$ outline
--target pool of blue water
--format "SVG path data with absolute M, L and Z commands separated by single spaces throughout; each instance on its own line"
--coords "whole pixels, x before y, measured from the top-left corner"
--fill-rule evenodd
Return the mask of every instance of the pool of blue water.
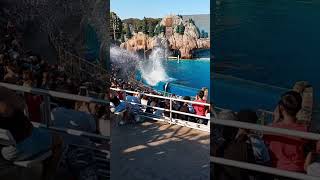
M 320 99 L 317 94 L 320 89 L 320 77 L 318 74 L 320 67 L 320 52 L 319 54 L 320 30 L 320 1 L 301 0 L 218 0 L 214 11 L 215 15 L 214 29 L 210 30 L 214 33 L 214 45 L 213 50 L 215 57 L 214 61 L 217 66 L 227 62 L 234 65 L 223 69 L 219 68 L 220 73 L 244 79 L 281 87 L 291 88 L 296 81 L 307 80 L 314 86 L 316 103 L 319 104 Z M 215 77 L 212 81 L 213 90 L 211 99 L 219 106 L 223 106 L 238 109 L 241 107 L 250 107 L 257 108 L 259 107 L 272 108 L 277 101 L 277 97 L 282 93 L 266 86 L 259 86 L 241 81 Z
M 262 84 L 232 77 L 233 76 L 227 76 L 215 75 L 212 81 L 211 89 L 214 89 L 211 91 L 212 97 L 211 95 L 211 100 L 216 106 L 237 111 L 244 109 L 249 109 L 256 110 L 261 109 L 273 111 L 277 104 L 281 95 L 288 90 L 277 87 L 274 87 L 266 84 Z
M 172 79 L 174 79 L 170 84 L 170 92 L 182 96 L 195 96 L 202 87 L 206 87 L 210 89 L 210 62 L 209 58 L 201 58 L 203 59 L 181 60 L 178 64 L 178 61 L 174 60 L 168 60 L 164 62 L 164 68 L 168 76 Z M 161 91 L 163 90 L 163 85 L 167 82 L 159 82 L 154 88 Z M 138 73 L 137 78 L 139 81 L 141 78 Z M 146 83 L 145 81 L 142 82 Z

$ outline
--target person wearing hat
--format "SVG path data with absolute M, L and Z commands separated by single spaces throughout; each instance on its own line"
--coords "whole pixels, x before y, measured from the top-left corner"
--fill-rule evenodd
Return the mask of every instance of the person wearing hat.
M 305 160 L 304 147 L 307 143 L 307 141 L 301 138 L 292 137 L 276 135 L 268 134 L 265 133 L 264 136 L 265 141 L 269 144 L 270 153 L 271 153 L 272 166 L 283 170 L 299 172 L 304 172 L 304 164 Z M 301 109 L 302 99 L 301 95 L 297 92 L 293 91 L 288 91 L 282 95 L 277 107 L 276 108 L 274 114 L 274 120 L 271 127 L 279 128 L 288 129 L 306 132 L 307 128 L 306 125 L 301 124 L 297 123 L 296 115 L 299 111 Z

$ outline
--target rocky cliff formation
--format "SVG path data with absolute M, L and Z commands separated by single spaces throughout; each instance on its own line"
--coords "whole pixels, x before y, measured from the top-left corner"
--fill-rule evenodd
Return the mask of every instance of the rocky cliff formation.
M 132 38 L 128 39 L 126 42 L 122 43 L 120 47 L 124 48 L 130 51 L 147 50 L 152 49 L 156 47 L 160 47 L 167 48 L 171 50 L 178 50 L 182 59 L 188 59 L 192 58 L 192 50 L 199 49 L 206 49 L 210 48 L 210 38 L 200 38 L 199 30 L 198 29 L 191 20 L 187 21 L 183 21 L 181 17 L 173 15 L 170 15 L 163 18 L 162 21 L 156 26 L 164 26 L 166 31 L 161 33 L 153 37 L 149 37 L 149 36 L 140 32 L 134 34 Z

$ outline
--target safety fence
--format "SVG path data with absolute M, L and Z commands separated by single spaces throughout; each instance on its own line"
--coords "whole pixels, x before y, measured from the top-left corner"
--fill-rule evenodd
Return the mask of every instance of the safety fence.
M 130 103 L 134 105 L 136 105 L 147 108 L 151 108 L 157 110 L 159 110 L 165 112 L 169 112 L 169 117 L 158 117 L 151 114 L 144 113 L 138 115 L 155 120 L 162 121 L 167 123 L 174 124 L 191 128 L 196 129 L 207 132 L 210 132 L 210 125 L 209 120 L 210 122 L 210 117 L 200 116 L 195 114 L 187 113 L 179 111 L 173 109 L 173 106 L 174 102 L 182 102 L 192 104 L 202 105 L 208 107 L 208 109 L 210 109 L 210 105 L 211 104 L 192 101 L 185 100 L 162 96 L 145 93 L 143 93 L 132 91 L 120 89 L 112 88 L 110 88 L 111 90 L 116 91 L 127 93 L 144 95 L 148 97 L 152 97 L 164 100 L 169 100 L 170 104 L 170 108 L 169 109 L 151 106 L 149 105 L 145 105 L 129 102 Z M 174 118 L 173 119 L 173 114 L 176 114 L 183 115 L 200 119 L 204 119 L 205 120 L 209 122 L 206 124 L 196 123 L 180 119 Z

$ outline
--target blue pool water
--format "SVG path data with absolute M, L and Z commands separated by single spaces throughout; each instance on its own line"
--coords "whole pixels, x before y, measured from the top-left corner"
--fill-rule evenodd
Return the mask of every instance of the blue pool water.
M 164 67 L 168 76 L 174 79 L 170 84 L 170 89 L 172 93 L 183 96 L 195 96 L 199 90 L 203 87 L 208 87 L 210 91 L 210 62 L 209 58 L 202 58 L 204 59 L 185 60 L 181 60 L 179 63 L 175 60 L 169 60 L 164 63 Z M 166 82 L 159 82 L 154 88 L 158 90 L 163 90 L 163 86 Z
M 306 80 L 310 82 L 315 89 L 315 93 L 316 103 L 319 104 L 320 99 L 317 94 L 320 89 L 320 77 L 318 74 L 320 67 L 320 52 L 319 54 L 320 30 L 320 1 L 304 0 L 217 0 L 215 9 L 214 33 L 214 42 L 215 68 L 224 63 L 231 63 L 234 65 L 223 68 L 219 68 L 219 73 L 244 79 L 281 87 L 291 88 L 296 81 Z M 219 78 L 215 75 L 212 84 L 213 88 L 212 99 L 217 105 L 237 109 L 244 107 L 263 108 L 272 109 L 282 91 L 266 86 L 258 86 L 244 81 L 226 78 Z

